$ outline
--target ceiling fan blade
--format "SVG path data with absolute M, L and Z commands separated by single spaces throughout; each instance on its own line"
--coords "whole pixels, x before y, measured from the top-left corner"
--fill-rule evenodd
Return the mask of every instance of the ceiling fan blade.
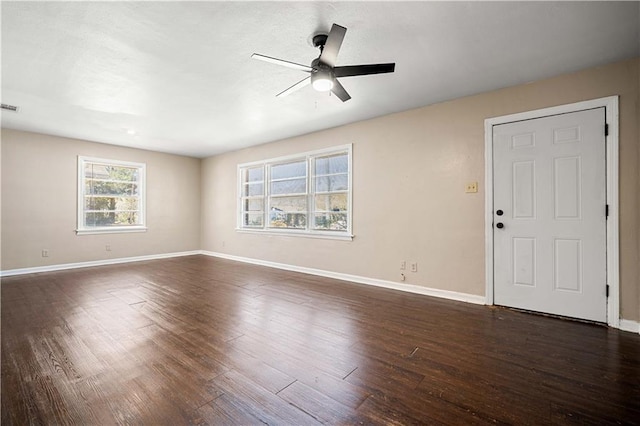
M 311 80 L 311 77 L 309 76 L 276 95 L 276 97 L 283 97 L 288 95 L 310 84 Z
M 334 67 L 336 62 L 338 53 L 344 38 L 346 32 L 346 28 L 336 24 L 333 24 L 328 36 L 320 57 L 320 62 L 321 62 L 331 67 Z
M 395 68 L 395 63 L 386 63 L 384 64 L 369 64 L 365 65 L 343 66 L 334 68 L 334 73 L 336 77 L 346 77 L 364 75 L 376 74 L 385 73 L 389 73 L 394 72 Z
M 255 53 L 250 57 L 252 58 L 271 63 L 278 65 L 285 66 L 289 68 L 297 69 L 302 71 L 311 72 L 312 68 L 308 66 L 300 64 L 271 57 Z
M 352 98 L 336 78 L 335 80 L 334 78 L 334 83 L 332 88 L 331 91 L 343 102 L 345 102 Z

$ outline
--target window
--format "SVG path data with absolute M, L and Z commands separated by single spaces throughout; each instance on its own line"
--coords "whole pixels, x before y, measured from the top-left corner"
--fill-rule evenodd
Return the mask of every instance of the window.
M 78 157 L 78 221 L 77 234 L 120 232 L 138 232 L 146 230 L 144 208 L 145 174 L 145 164 L 84 157 Z
M 325 237 L 351 238 L 351 144 L 330 149 L 264 161 L 238 165 L 239 185 L 239 230 Z

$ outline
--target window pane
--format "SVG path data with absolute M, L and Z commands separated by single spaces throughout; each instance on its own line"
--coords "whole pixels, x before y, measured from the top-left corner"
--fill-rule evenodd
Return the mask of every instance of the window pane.
M 85 197 L 85 210 L 99 210 L 103 211 L 124 210 L 138 210 L 138 198 L 98 197 Z
M 258 168 L 253 168 L 245 169 L 243 174 L 244 176 L 244 182 L 252 182 L 263 181 L 263 167 L 256 167 Z
M 348 190 L 348 174 L 343 174 L 345 175 L 341 175 L 318 177 L 316 179 L 316 192 L 326 192 Z
M 138 169 L 134 168 L 109 166 L 110 179 L 124 181 L 134 182 L 138 180 Z
M 298 177 L 302 177 L 306 176 L 306 161 L 299 161 L 290 163 L 274 165 L 271 168 L 271 179 L 281 179 Z
M 127 212 L 105 211 L 103 212 L 91 212 L 85 213 L 85 226 L 90 227 L 120 226 L 134 225 L 138 224 L 138 212 Z
M 269 226 L 273 227 L 296 228 L 306 228 L 307 196 L 296 196 L 294 197 L 275 197 L 270 200 L 271 205 L 269 215 Z
M 263 227 L 263 217 L 264 217 L 262 213 L 247 213 L 243 214 L 243 226 L 246 227 Z
M 270 199 L 270 208 L 271 212 L 306 212 L 307 208 L 307 198 L 304 196 L 294 196 L 292 197 L 275 197 Z
M 306 193 L 306 177 L 301 179 L 297 179 L 281 181 L 271 182 L 271 195 L 290 194 L 302 194 Z
M 85 178 L 109 179 L 109 174 L 107 170 L 107 165 L 101 165 L 90 163 L 86 163 L 84 168 L 85 172 Z
M 342 194 L 320 195 L 315 196 L 315 207 L 316 211 L 332 211 L 330 212 L 347 211 L 347 193 L 340 193 Z
M 85 194 L 90 195 L 129 195 L 134 196 L 138 195 L 138 185 L 134 183 L 122 183 L 105 181 L 87 180 L 85 184 Z
M 348 173 L 348 155 L 345 153 L 336 155 L 316 158 L 315 163 L 315 171 L 316 175 L 330 174 L 339 173 Z
M 136 212 L 116 212 L 116 225 L 120 226 L 125 225 L 134 225 L 138 224 L 138 213 Z
M 85 210 L 90 210 L 111 211 L 115 210 L 115 204 L 116 202 L 114 197 L 85 197 Z
M 243 194 L 243 196 L 258 196 L 263 195 L 264 191 L 264 184 L 262 183 L 250 183 L 244 185 Z
M 244 199 L 243 202 L 243 211 L 259 211 L 259 212 L 263 211 L 263 206 L 264 202 L 262 198 L 258 199 Z
M 138 169 L 129 167 L 116 166 L 99 164 L 87 163 L 85 166 L 85 177 L 89 178 L 105 180 L 113 180 L 134 182 L 138 180 Z
M 272 210 L 270 213 L 270 227 L 302 229 L 306 228 L 306 213 L 286 213 Z
M 115 224 L 115 212 L 111 211 L 107 211 L 103 212 L 97 212 L 85 213 L 85 225 L 93 227 L 100 226 L 111 226 Z
M 328 213 L 324 214 L 315 214 L 315 229 L 326 230 L 331 230 L 342 231 L 347 230 L 347 213 Z

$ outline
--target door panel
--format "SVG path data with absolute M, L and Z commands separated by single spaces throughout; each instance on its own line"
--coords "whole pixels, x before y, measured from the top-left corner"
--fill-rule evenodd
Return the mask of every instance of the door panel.
M 602 322 L 606 321 L 606 205 L 605 142 L 604 130 L 605 108 L 598 108 L 578 112 L 498 125 L 493 127 L 494 201 L 493 211 L 503 210 L 503 215 L 494 214 L 494 300 L 496 304 Z
M 535 219 L 535 203 L 536 199 L 535 192 L 535 161 L 525 161 L 523 162 L 514 162 L 513 165 L 513 217 L 521 219 Z
M 554 249 L 554 289 L 558 290 L 573 291 L 578 293 L 582 291 L 582 241 L 577 239 L 556 239 Z
M 513 281 L 515 285 L 525 285 L 535 287 L 536 255 L 536 242 L 535 238 L 517 238 L 517 237 L 513 239 L 513 269 L 514 277 Z
M 580 219 L 580 213 L 582 204 L 580 179 L 582 175 L 581 166 L 581 157 L 567 157 L 563 158 L 554 158 L 554 195 L 555 219 Z

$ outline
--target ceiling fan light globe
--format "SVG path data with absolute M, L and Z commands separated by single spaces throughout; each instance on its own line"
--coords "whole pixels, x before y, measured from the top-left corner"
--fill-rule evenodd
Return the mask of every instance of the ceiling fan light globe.
M 328 78 L 318 78 L 314 80 L 312 84 L 313 88 L 317 91 L 324 92 L 331 90 L 333 87 L 333 80 L 332 80 Z

